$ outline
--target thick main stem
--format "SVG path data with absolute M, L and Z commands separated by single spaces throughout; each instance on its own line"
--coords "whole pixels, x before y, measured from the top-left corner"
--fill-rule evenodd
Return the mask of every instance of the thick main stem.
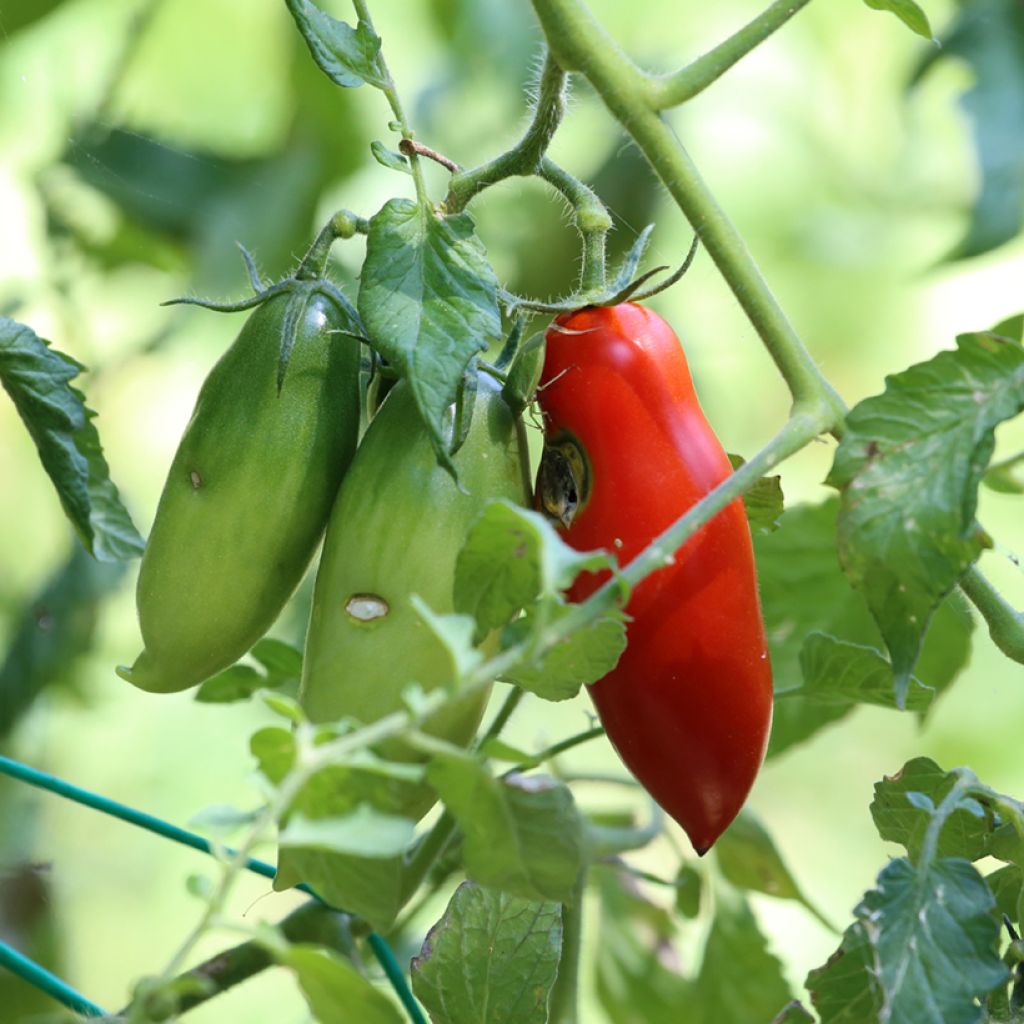
M 584 73 L 606 105 L 634 140 L 693 227 L 769 351 L 791 391 L 796 404 L 823 400 L 831 412 L 826 429 L 833 429 L 846 414 L 842 401 L 819 371 L 761 275 L 738 232 L 714 198 L 671 129 L 655 110 L 652 80 L 636 67 L 594 20 L 581 0 L 532 0 L 556 60 L 564 66 Z

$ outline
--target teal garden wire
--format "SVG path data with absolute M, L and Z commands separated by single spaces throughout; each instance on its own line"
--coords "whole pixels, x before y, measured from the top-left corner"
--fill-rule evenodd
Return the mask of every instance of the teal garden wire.
M 47 773 L 39 771 L 8 757 L 0 756 L 0 773 L 53 793 L 207 854 L 213 854 L 211 843 L 203 837 L 153 816 L 67 782 Z M 103 1016 L 103 1011 L 48 972 L 10 947 L 0 944 L 0 964 L 73 1009 L 88 1016 Z M 413 1024 L 428 1024 L 410 990 L 404 974 L 389 944 L 379 934 L 370 932 L 368 943 Z M 246 858 L 245 867 L 250 871 L 272 880 L 277 872 L 273 865 L 254 858 Z M 297 888 L 328 906 L 309 886 L 300 883 Z

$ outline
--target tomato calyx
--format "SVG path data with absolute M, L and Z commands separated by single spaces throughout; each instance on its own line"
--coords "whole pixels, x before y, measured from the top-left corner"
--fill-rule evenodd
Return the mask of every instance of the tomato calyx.
M 588 461 L 581 446 L 571 435 L 563 434 L 545 444 L 537 479 L 537 498 L 541 511 L 550 518 L 560 523 L 564 529 L 569 529 L 586 504 L 590 494 L 590 473 Z

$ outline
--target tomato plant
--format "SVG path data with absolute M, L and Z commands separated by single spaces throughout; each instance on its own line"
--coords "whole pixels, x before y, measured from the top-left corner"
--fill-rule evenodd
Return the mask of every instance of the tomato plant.
M 1024 21 L 1014 0 L 951 0 L 935 39 L 924 1 L 874 0 L 855 6 L 776 0 L 694 60 L 672 67 L 675 42 L 713 36 L 741 6 L 533 0 L 531 11 L 490 0 L 390 1 L 294 0 L 241 7 L 227 0 L 105 5 L 8 0 L 0 17 L 0 86 L 6 89 L 0 275 L 1 476 L 0 545 L 9 558 L 0 586 L 0 1016 L 21 1022 L 60 1003 L 75 1014 L 139 1024 L 299 1019 L 397 1024 L 690 1024 L 1015 1024 L 1023 1001 L 1024 819 L 1015 762 L 1024 640 L 1018 565 L 1024 317 L 1003 276 L 1022 228 Z M 211 856 L 179 901 L 182 864 L 107 836 L 24 795 L 27 783 Z M 962 82 L 978 180 L 968 183 L 948 102 Z M 136 599 L 145 649 L 120 685 L 112 668 L 136 647 L 130 566 L 141 555 Z M 191 304 L 250 314 L 234 343 Z M 165 302 L 168 295 L 230 295 L 245 282 L 230 246 L 240 240 L 251 297 Z M 190 831 L 156 816 L 164 798 L 200 811 Z M 76 536 L 64 562 L 47 561 L 66 517 Z M 497 153 L 518 114 L 526 81 L 530 113 L 521 136 Z M 196 391 L 191 366 L 213 366 L 181 436 Z M 901 109 L 893 84 L 911 81 L 913 96 Z M 145 541 L 129 507 L 155 523 Z M 762 45 L 772 57 L 732 69 Z

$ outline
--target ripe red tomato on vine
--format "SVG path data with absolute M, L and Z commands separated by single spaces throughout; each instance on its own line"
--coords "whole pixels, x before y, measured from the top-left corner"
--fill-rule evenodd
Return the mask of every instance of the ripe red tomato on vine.
M 666 558 L 666 565 L 636 585 L 626 607 L 628 645 L 615 669 L 589 688 L 602 724 L 624 763 L 660 805 L 684 828 L 698 853 L 706 852 L 742 808 L 763 759 L 771 723 L 772 683 L 749 528 L 742 501 L 737 498 Z M 673 522 L 733 472 L 729 459 L 701 411 L 680 342 L 666 321 L 642 306 L 631 304 L 590 308 L 559 317 L 549 330 L 538 398 L 545 424 L 545 449 L 538 480 L 538 499 L 571 546 L 581 550 L 605 548 L 625 567 Z M 583 601 L 607 579 L 608 571 L 580 576 L 568 594 L 573 601 Z

